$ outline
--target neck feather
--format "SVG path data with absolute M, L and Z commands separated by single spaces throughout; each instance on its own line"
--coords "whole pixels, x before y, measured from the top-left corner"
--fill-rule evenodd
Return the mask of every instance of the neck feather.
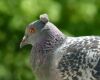
M 64 34 L 59 31 L 55 26 L 53 29 L 49 30 L 44 34 L 42 35 L 44 36 L 41 36 L 39 41 L 33 46 L 32 50 L 31 54 L 32 52 L 31 57 L 32 57 L 31 60 L 32 66 L 34 70 L 35 70 L 37 75 L 42 75 L 43 74 L 45 76 L 48 76 L 49 74 L 51 63 L 53 56 L 52 58 L 53 51 L 54 51 L 59 47 L 62 45 L 65 40 L 65 38 Z M 43 76 L 39 76 L 41 79 Z
M 65 38 L 64 34 L 62 33 L 57 29 L 56 30 L 48 31 L 46 32 L 44 36 L 40 38 L 39 42 L 36 43 L 36 47 L 40 50 L 45 51 L 52 51 L 59 47 L 60 45 L 64 42 Z

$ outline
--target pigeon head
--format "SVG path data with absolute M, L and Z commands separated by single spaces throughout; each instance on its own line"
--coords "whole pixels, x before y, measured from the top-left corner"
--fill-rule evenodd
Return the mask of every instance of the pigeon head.
M 31 23 L 26 27 L 25 34 L 20 44 L 20 47 L 24 47 L 22 46 L 29 44 L 33 45 L 37 42 L 35 41 L 38 41 L 40 36 L 42 35 L 40 34 L 44 32 L 41 31 L 43 31 L 45 24 L 48 22 L 49 18 L 48 20 L 48 15 L 46 14 L 42 14 L 41 16 L 40 14 L 40 19 Z

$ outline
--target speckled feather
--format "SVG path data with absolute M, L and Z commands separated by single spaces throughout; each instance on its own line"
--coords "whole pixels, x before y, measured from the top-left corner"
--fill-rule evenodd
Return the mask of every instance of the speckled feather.
M 54 61 L 57 61 L 55 62 L 57 67 L 57 68 L 61 74 L 62 78 L 62 80 L 100 80 L 100 37 L 91 36 L 87 36 L 85 37 L 67 37 L 65 43 L 60 47 L 59 48 L 55 53 L 56 53 L 55 56 Z

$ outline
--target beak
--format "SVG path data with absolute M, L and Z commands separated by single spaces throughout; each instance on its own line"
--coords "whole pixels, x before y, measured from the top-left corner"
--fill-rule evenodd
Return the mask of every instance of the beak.
M 26 45 L 27 45 L 26 39 L 28 38 L 25 36 L 24 36 L 20 44 L 20 48 L 21 48 Z

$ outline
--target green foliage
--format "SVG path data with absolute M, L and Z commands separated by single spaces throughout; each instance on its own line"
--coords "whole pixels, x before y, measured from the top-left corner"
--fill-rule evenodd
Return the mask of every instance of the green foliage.
M 100 1 L 98 0 L 15 0 L 0 0 L 0 80 L 35 80 L 35 78 L 32 72 L 29 61 L 29 55 L 31 46 L 28 46 L 23 49 L 20 49 L 19 46 L 21 39 L 22 38 L 24 34 L 25 26 L 31 22 L 37 19 L 38 19 L 39 15 L 43 13 L 47 13 L 49 15 L 50 19 L 51 23 L 52 22 L 60 28 L 65 34 L 70 35 L 76 36 L 93 35 L 100 35 L 100 26 L 99 28 L 100 22 Z

